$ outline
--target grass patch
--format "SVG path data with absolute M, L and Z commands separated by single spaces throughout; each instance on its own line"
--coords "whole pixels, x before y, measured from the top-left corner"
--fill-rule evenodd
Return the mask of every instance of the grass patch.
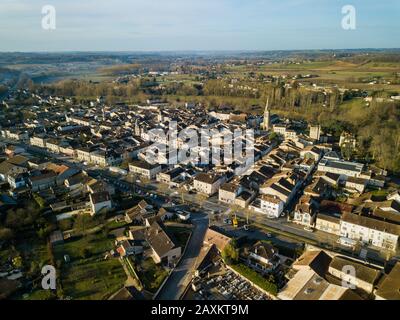
M 262 240 L 262 242 L 267 243 L 278 249 L 279 254 L 287 257 L 295 259 L 300 256 L 303 252 L 304 250 L 303 246 L 296 246 L 295 248 L 283 245 L 284 244 L 274 243 L 273 241 L 269 240 Z
M 73 299 L 96 300 L 105 299 L 123 286 L 126 279 L 125 273 L 120 263 L 117 259 L 113 259 L 109 260 L 86 260 L 79 263 L 75 263 L 63 268 L 61 275 L 64 294 L 73 298 Z
M 182 247 L 182 251 L 186 245 L 191 233 L 190 229 L 184 227 L 170 226 L 166 226 L 166 228 L 167 232 L 173 235 L 173 236 L 176 240 L 178 245 Z
M 50 257 L 49 252 L 47 248 L 47 244 L 45 242 L 38 240 L 34 240 L 32 239 L 29 243 L 27 242 L 17 247 L 18 249 L 23 255 L 25 261 L 23 262 L 26 264 L 30 262 L 35 262 L 39 264 L 39 266 L 42 266 L 46 264 L 50 263 Z
M 299 236 L 283 231 L 270 227 L 264 225 L 259 223 L 258 223 L 253 224 L 257 227 L 276 234 L 281 235 L 294 240 L 307 243 L 313 245 L 318 245 L 318 242 L 314 240 L 311 240 L 311 239 Z
M 54 248 L 54 253 L 58 264 L 61 264 L 60 273 L 60 277 L 64 295 L 73 299 L 96 300 L 105 299 L 123 286 L 126 279 L 126 275 L 120 262 L 116 259 L 112 259 L 104 260 L 104 254 L 113 247 L 112 240 L 107 238 L 103 233 L 99 233 L 81 238 L 75 238 L 65 243 Z M 64 255 L 69 255 L 71 260 L 68 264 L 63 261 Z
M 375 190 L 371 192 L 372 196 L 377 197 L 382 197 L 386 198 L 388 196 L 389 192 L 386 190 Z
M 22 299 L 25 300 L 50 300 L 55 299 L 56 296 L 54 294 L 51 290 L 47 290 L 39 289 L 38 290 L 34 290 L 32 293 L 28 294 L 24 297 L 23 295 Z
M 271 282 L 270 282 L 258 273 L 243 264 L 240 263 L 235 265 L 231 265 L 230 267 L 247 279 L 266 291 L 275 296 L 277 295 L 278 289 L 276 284 Z
M 109 222 L 107 225 L 110 230 L 118 229 L 124 227 L 128 225 L 129 224 L 124 221 L 124 220 L 119 222 L 112 220 L 114 221 Z
M 143 285 L 146 290 L 152 293 L 155 293 L 168 275 L 168 273 L 162 266 L 155 264 L 151 258 L 146 259 L 137 264 L 137 269 L 139 278 Z

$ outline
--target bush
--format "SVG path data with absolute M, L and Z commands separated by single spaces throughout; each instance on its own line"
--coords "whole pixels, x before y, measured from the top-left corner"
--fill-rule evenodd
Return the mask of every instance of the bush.
M 237 249 L 237 245 L 235 240 L 231 240 L 225 247 L 223 250 L 221 254 L 224 261 L 228 264 L 234 264 L 238 262 L 239 258 L 239 250 Z

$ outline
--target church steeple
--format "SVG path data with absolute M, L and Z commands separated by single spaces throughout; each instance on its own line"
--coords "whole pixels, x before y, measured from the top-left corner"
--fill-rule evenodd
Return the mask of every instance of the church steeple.
M 263 126 L 264 130 L 269 130 L 271 125 L 270 119 L 269 102 L 269 98 L 268 96 L 265 109 L 264 113 Z

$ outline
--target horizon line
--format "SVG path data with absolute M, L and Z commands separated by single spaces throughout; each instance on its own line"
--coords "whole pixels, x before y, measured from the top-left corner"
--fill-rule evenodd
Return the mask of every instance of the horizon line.
M 319 51 L 353 51 L 366 50 L 377 51 L 400 50 L 400 47 L 360 47 L 356 48 L 336 48 L 302 49 L 236 49 L 232 50 L 228 49 L 227 50 L 217 49 L 195 49 L 161 50 L 145 50 L 147 49 L 139 50 L 44 50 L 30 51 L 18 50 L 4 51 L 0 49 L 0 54 L 8 54 L 23 53 L 27 54 L 32 53 L 43 53 L 41 54 L 50 53 L 48 54 L 57 53 L 205 53 L 252 53 L 275 52 L 296 52 Z

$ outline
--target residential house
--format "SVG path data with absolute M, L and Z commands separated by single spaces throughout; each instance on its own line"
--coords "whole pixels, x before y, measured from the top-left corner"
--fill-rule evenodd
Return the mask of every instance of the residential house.
M 36 173 L 34 174 L 36 175 L 31 175 L 28 180 L 29 182 L 30 187 L 33 192 L 35 192 L 48 189 L 52 187 L 56 186 L 56 182 L 57 174 L 53 171 L 47 170 L 49 171 L 44 171 Z
M 134 161 L 129 164 L 129 171 L 134 174 L 136 174 L 140 176 L 150 180 L 154 179 L 159 172 L 161 172 L 162 168 L 161 165 L 157 164 L 151 164 L 144 161 Z
M 263 242 L 258 242 L 249 249 L 245 250 L 245 254 L 246 264 L 253 269 L 260 273 L 265 274 L 269 273 L 275 270 L 279 266 L 280 262 L 280 258 L 279 258 L 277 249 L 270 244 Z
M 57 174 L 56 181 L 57 185 L 63 185 L 66 179 L 73 176 L 78 173 L 79 173 L 79 170 L 65 165 L 60 165 L 53 163 L 48 163 L 45 168 L 48 170 L 55 172 Z
M 382 218 L 378 219 L 370 215 L 364 215 L 361 213 L 357 214 L 353 213 L 345 212 L 342 216 L 340 224 L 340 234 L 342 237 L 361 242 L 363 244 L 370 245 L 391 251 L 395 251 L 397 248 L 400 231 L 400 225 L 383 219 Z
M 234 204 L 238 206 L 239 207 L 244 208 L 248 207 L 251 202 L 253 201 L 256 196 L 256 193 L 251 191 L 249 191 L 245 190 L 241 192 L 239 196 L 235 199 Z
M 46 148 L 46 140 L 45 136 L 41 136 L 37 135 L 39 136 L 34 136 L 30 138 L 30 143 L 32 146 L 36 146 L 42 148 Z
M 335 173 L 327 172 L 321 173 L 323 172 L 318 172 L 314 175 L 317 176 L 318 176 L 328 183 L 332 186 L 338 186 L 340 181 L 340 175 Z M 320 174 L 322 175 L 319 175 Z
M 93 179 L 91 179 L 86 183 L 87 191 L 92 194 L 94 194 L 95 193 L 107 191 L 110 195 L 114 195 L 115 193 L 115 187 L 111 184 L 106 183 L 105 181 Z
M 9 145 L 5 148 L 4 152 L 8 157 L 12 157 L 23 153 L 26 152 L 25 148 L 19 146 Z
M 281 200 L 278 196 L 270 194 L 263 194 L 256 198 L 253 202 L 249 207 L 251 209 L 258 212 L 265 214 L 269 218 L 279 218 L 284 208 L 284 201 Z
M 304 194 L 312 197 L 321 199 L 328 198 L 331 194 L 332 190 L 331 185 L 327 182 L 321 177 L 316 177 L 304 190 Z
M 292 268 L 296 271 L 305 270 L 311 270 L 318 274 L 319 276 L 324 277 L 329 269 L 329 266 L 332 260 L 332 257 L 322 250 L 306 250 L 293 264 Z
M 11 188 L 14 189 L 22 188 L 22 187 L 26 186 L 26 174 L 20 173 L 14 173 L 16 174 L 11 174 L 7 176 L 7 180 Z
M 87 148 L 81 147 L 82 148 L 77 148 L 75 151 L 77 159 L 83 162 L 91 163 L 91 153 L 92 149 L 91 148 Z
M 28 163 L 27 163 L 30 169 L 41 170 L 45 170 L 49 163 L 51 163 L 47 160 L 38 158 L 32 158 L 28 160 Z
M 260 187 L 260 193 L 263 194 L 274 195 L 281 199 L 285 204 L 285 205 L 290 202 L 297 190 L 301 186 L 302 180 L 299 175 L 293 172 L 287 172 L 285 173 L 277 174 L 275 176 Z
M 146 231 L 146 240 L 149 245 L 151 249 L 153 259 L 156 264 L 161 263 L 166 264 L 169 266 L 174 266 L 178 260 L 181 255 L 181 247 L 174 242 L 170 235 L 167 234 L 162 223 L 155 221 Z
M 85 173 L 81 172 L 79 172 L 65 179 L 64 183 L 67 188 L 71 190 L 74 190 L 79 188 L 83 188 L 89 179 L 89 178 Z
M 294 214 L 292 222 L 298 224 L 303 225 L 310 228 L 315 226 L 316 218 L 317 214 L 316 205 L 312 197 L 308 195 L 303 195 L 299 200 L 295 207 Z
M 194 179 L 194 189 L 199 192 L 207 195 L 210 196 L 216 193 L 221 185 L 225 180 L 225 177 L 221 175 L 215 174 L 199 173 Z
M 0 163 L 0 180 L 5 181 L 6 181 L 9 175 L 14 175 L 16 174 L 28 172 L 28 169 L 23 165 L 16 164 L 12 163 L 11 159 L 10 159 Z
M 59 140 L 54 138 L 49 138 L 46 142 L 46 148 L 51 152 L 56 153 L 60 153 Z
M 97 150 L 95 151 L 90 153 L 90 163 L 101 166 L 105 167 L 106 166 L 112 166 L 117 164 L 121 162 L 121 157 L 118 156 L 115 152 L 102 150 Z
M 127 234 L 126 229 L 125 227 L 121 227 L 113 230 L 109 232 L 109 235 L 111 235 L 115 238 L 116 244 L 120 243 L 126 240 L 130 239 L 130 238 Z
M 184 169 L 180 167 L 176 167 L 166 172 L 159 172 L 156 177 L 156 180 L 159 182 L 164 183 L 169 185 L 178 178 L 182 176 L 182 175 L 185 171 Z
M 225 183 L 220 186 L 219 191 L 219 201 L 229 204 L 233 204 L 234 203 L 237 196 L 243 191 L 243 187 L 239 184 L 233 183 Z
M 361 194 L 364 193 L 365 190 L 368 182 L 368 180 L 361 178 L 352 177 L 348 177 L 345 181 L 344 186 L 346 190 L 357 192 Z
M 162 221 L 164 222 L 164 221 L 172 218 L 177 214 L 173 211 L 170 211 L 164 208 L 160 208 L 157 214 L 157 218 Z M 184 218 L 183 220 L 187 218 L 187 216 L 183 211 L 183 213 L 182 217 Z M 189 214 L 189 219 L 190 217 L 190 212 Z
M 101 192 L 92 194 L 89 195 L 90 199 L 91 213 L 93 215 L 98 214 L 100 211 L 104 210 L 108 210 L 112 209 L 112 204 L 111 197 L 108 192 Z
M 122 258 L 123 257 L 133 255 L 137 255 L 143 253 L 143 246 L 141 241 L 129 240 L 123 240 L 118 246 L 116 250 Z
M 315 225 L 315 229 L 336 235 L 340 237 L 340 223 L 342 214 L 346 212 L 353 212 L 353 206 L 351 205 L 327 200 L 323 200 L 319 206 Z
M 142 200 L 135 206 L 125 211 L 125 221 L 128 223 L 134 223 L 138 224 L 140 223 L 144 223 L 145 219 L 145 217 L 149 215 L 153 215 L 155 212 L 153 206 L 149 204 L 144 200 Z

